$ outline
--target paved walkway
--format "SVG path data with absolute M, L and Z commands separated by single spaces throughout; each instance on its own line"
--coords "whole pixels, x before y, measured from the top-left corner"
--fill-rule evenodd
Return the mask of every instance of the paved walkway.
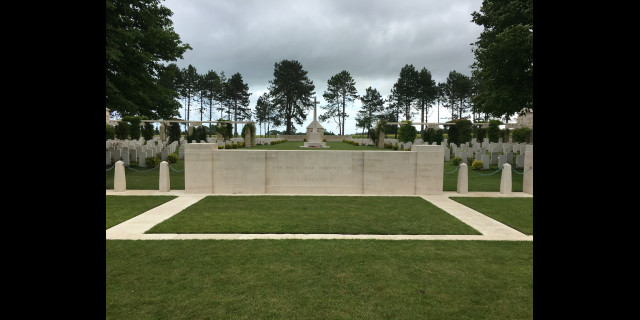
M 167 192 L 161 192 L 157 190 L 129 190 L 122 192 L 107 190 L 105 195 L 174 195 L 179 197 L 106 230 L 106 239 L 111 240 L 119 239 L 130 240 L 175 240 L 198 239 L 227 240 L 276 239 L 368 239 L 391 240 L 489 240 L 512 241 L 533 241 L 533 236 L 526 235 L 478 212 L 448 198 L 451 197 L 534 197 L 528 193 L 514 192 L 510 194 L 502 194 L 498 192 L 470 192 L 462 195 L 456 192 L 445 192 L 441 195 L 425 195 L 421 197 L 479 231 L 483 235 L 370 235 L 322 234 L 147 234 L 143 233 L 155 225 L 171 217 L 210 194 L 188 194 L 183 190 L 174 190 Z M 341 196 L 369 196 L 347 194 Z

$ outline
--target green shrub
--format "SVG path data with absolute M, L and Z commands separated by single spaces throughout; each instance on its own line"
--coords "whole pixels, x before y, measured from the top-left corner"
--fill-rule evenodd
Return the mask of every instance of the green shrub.
M 478 142 L 483 142 L 487 135 L 487 128 L 483 128 L 479 127 L 477 129 L 476 127 L 476 132 L 475 137 Z
M 458 135 L 456 143 L 459 145 L 461 145 L 467 142 L 471 142 L 472 134 L 472 124 L 470 120 L 464 119 L 459 119 L 456 123 L 455 127 Z
M 238 144 L 234 142 L 232 142 L 231 145 L 231 149 L 236 149 L 238 148 Z
M 513 130 L 512 135 L 514 142 L 523 143 L 530 143 L 531 137 L 531 128 L 525 127 L 521 127 L 523 128 L 518 128 Z
M 471 165 L 475 170 L 481 170 L 483 167 L 483 162 L 478 160 L 474 160 Z
M 394 144 L 392 148 L 394 150 L 398 150 L 398 148 L 399 148 L 397 144 Z
M 454 157 L 451 161 L 454 166 L 456 166 L 460 165 L 462 161 L 461 157 Z
M 443 138 L 444 130 L 440 129 L 436 129 L 433 134 L 433 141 L 431 142 L 435 142 L 439 145 L 441 145 L 443 141 L 444 137 Z
M 172 122 L 169 127 L 168 138 L 168 143 L 172 143 L 174 141 L 179 141 L 181 136 L 180 124 L 176 122 Z
M 387 149 L 393 149 L 393 145 L 389 142 L 390 143 L 384 143 L 384 148 Z
M 451 143 L 458 145 L 458 128 L 454 125 L 448 127 L 448 142 Z
M 493 142 L 495 143 L 499 142 L 499 140 L 501 136 L 499 125 L 503 124 L 502 121 L 498 120 L 490 120 L 489 122 L 489 126 L 487 130 L 487 135 L 489 139 L 489 142 Z
M 178 158 L 178 154 L 174 153 L 169 153 L 167 157 L 167 162 L 171 164 L 176 163 L 179 157 Z
M 140 125 L 141 121 L 142 120 L 140 116 L 128 116 L 123 118 L 122 120 L 129 122 L 129 132 L 130 138 L 134 140 L 138 140 L 140 138 L 141 134 L 141 129 Z
M 124 121 L 120 121 L 115 127 L 116 133 L 116 137 L 121 140 L 124 140 L 129 138 L 129 126 L 128 122 Z
M 398 137 L 399 141 L 405 142 L 413 142 L 416 138 L 418 132 L 414 125 L 411 124 L 411 121 L 402 121 L 405 123 L 400 126 L 400 127 L 398 131 Z
M 160 163 L 160 157 L 156 156 L 152 157 L 147 157 L 145 158 L 145 162 L 146 166 L 150 168 L 154 168 L 158 166 Z
M 106 124 L 106 141 L 110 139 L 114 139 L 116 134 L 116 131 L 114 126 Z
M 142 133 L 142 137 L 147 141 L 152 140 L 154 136 L 154 128 L 153 124 L 149 122 L 145 122 L 144 125 L 144 127 Z

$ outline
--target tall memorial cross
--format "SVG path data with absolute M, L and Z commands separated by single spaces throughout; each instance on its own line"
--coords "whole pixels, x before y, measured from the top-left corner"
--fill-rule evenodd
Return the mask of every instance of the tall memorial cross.
M 307 126 L 306 134 L 307 140 L 304 144 L 303 148 L 310 148 L 308 147 L 317 148 L 328 148 L 323 140 L 324 136 L 324 129 L 317 120 L 317 104 L 319 103 L 314 95 L 314 118 L 312 122 Z
M 314 96 L 314 121 L 317 121 L 317 104 L 318 104 L 320 103 L 316 101 L 316 96 Z

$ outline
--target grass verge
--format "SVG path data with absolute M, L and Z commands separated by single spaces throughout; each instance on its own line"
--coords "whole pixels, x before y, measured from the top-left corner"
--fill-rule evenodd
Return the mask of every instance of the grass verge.
M 483 197 L 450 197 L 450 199 L 460 203 L 481 213 L 505 224 L 527 235 L 533 235 L 533 198 L 505 198 Z
M 283 233 L 306 234 L 466 234 L 479 235 L 479 232 L 427 201 L 419 197 L 329 196 L 208 196 L 184 210 L 150 229 L 145 233 Z
M 268 240 L 222 241 L 206 240 L 151 241 L 107 240 L 106 245 L 106 319 L 407 319 L 533 319 L 533 242 L 478 241 L 391 241 L 369 240 Z
M 106 195 L 106 230 L 127 220 L 176 198 L 178 196 L 114 196 Z

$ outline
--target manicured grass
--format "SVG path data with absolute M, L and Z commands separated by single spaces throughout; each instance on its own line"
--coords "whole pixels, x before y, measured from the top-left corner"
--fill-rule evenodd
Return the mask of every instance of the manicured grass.
M 137 163 L 133 163 L 130 167 L 125 167 L 126 189 L 129 190 L 159 190 L 159 179 L 160 173 L 159 166 L 155 168 L 140 168 Z M 178 159 L 176 163 L 169 164 L 169 170 L 170 190 L 185 190 L 184 165 L 184 160 Z M 114 190 L 114 181 L 115 167 L 112 166 L 107 168 L 106 175 L 106 189 Z
M 145 241 L 107 240 L 106 245 L 106 319 L 412 319 L 533 319 L 533 242 L 484 241 L 392 241 L 370 240 L 243 240 L 237 241 L 213 240 Z
M 106 195 L 106 230 L 116 225 L 132 218 L 140 214 L 176 198 L 178 196 L 116 196 Z
M 147 231 L 146 233 L 289 233 L 312 234 L 482 234 L 429 202 L 419 197 L 301 196 L 208 196 Z
M 474 170 L 469 164 L 467 168 L 468 184 L 468 192 L 499 192 L 501 179 L 502 171 L 495 172 L 499 169 L 497 165 L 492 165 L 489 170 Z M 457 170 L 458 166 L 454 166 L 450 161 L 444 163 L 443 186 L 443 191 L 457 191 L 457 182 L 459 170 Z M 517 174 L 512 170 L 511 174 L 512 182 L 512 192 L 523 192 L 523 174 Z M 525 171 L 521 169 L 515 170 L 520 173 Z
M 450 197 L 450 199 L 456 201 L 481 213 L 505 224 L 527 235 L 533 235 L 533 198 L 504 198 L 482 197 Z

